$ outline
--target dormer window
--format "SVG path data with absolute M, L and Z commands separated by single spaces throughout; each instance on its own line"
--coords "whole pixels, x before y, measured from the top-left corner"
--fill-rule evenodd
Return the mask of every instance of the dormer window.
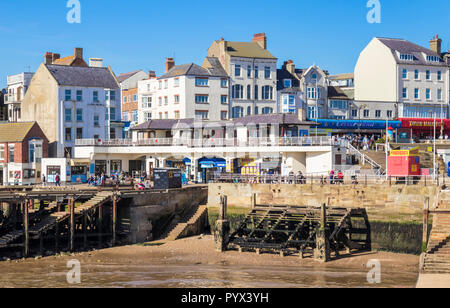
M 317 79 L 317 74 L 313 73 L 315 74 L 312 74 L 312 79 Z
M 414 59 L 414 56 L 410 54 L 400 54 L 400 60 L 411 61 L 415 60 Z
M 440 62 L 440 58 L 436 56 L 427 56 L 427 61 L 430 62 Z
M 291 88 L 292 86 L 292 80 L 290 79 L 284 79 L 284 88 Z

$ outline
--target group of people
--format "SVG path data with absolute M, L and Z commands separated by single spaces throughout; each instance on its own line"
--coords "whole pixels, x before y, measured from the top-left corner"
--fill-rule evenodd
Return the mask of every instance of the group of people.
M 344 146 L 345 142 L 349 142 L 352 146 L 359 150 L 363 150 L 365 151 L 374 149 L 377 139 L 375 135 L 370 135 L 372 136 L 357 134 L 353 134 L 351 135 L 333 136 L 333 140 L 335 144 Z
M 333 170 L 331 170 L 329 174 L 330 183 L 331 185 L 336 184 L 343 184 L 344 182 L 344 175 L 342 171 L 340 169 L 336 175 L 336 172 Z

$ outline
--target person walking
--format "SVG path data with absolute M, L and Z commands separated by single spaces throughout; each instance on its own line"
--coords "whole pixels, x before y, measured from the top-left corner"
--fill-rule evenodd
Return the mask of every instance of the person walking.
M 60 187 L 61 186 L 60 181 L 60 176 L 58 172 L 55 177 L 55 185 L 56 187 Z
M 42 180 L 42 186 L 44 186 L 45 188 L 46 184 L 46 178 L 44 174 L 43 173 Z
M 335 174 L 334 170 L 331 170 L 329 175 L 330 181 L 330 185 L 333 185 L 334 183 L 334 178 Z

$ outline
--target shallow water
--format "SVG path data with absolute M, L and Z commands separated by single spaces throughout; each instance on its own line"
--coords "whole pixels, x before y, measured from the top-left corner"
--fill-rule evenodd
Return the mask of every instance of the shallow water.
M 65 262 L 57 260 L 53 262 L 28 261 L 23 263 L 5 262 L 0 263 L 0 287 L 39 287 L 123 287 L 152 288 L 156 287 L 199 288 L 218 287 L 231 288 L 289 288 L 312 287 L 330 287 L 334 288 L 349 287 L 414 287 L 418 273 L 382 273 L 381 284 L 375 285 L 368 283 L 366 278 L 367 272 L 357 270 L 335 269 L 324 269 L 288 267 L 246 266 L 198 265 L 146 265 L 102 264 L 90 263 L 81 265 L 81 285 L 71 285 L 67 283 L 66 276 L 68 269 Z

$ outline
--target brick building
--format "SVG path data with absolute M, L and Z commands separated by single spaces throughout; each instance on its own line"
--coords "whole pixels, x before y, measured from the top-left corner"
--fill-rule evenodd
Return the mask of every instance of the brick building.
M 42 158 L 48 157 L 48 153 L 49 143 L 47 138 L 37 122 L 23 122 L 19 123 L 10 123 L 0 124 L 0 185 L 12 184 L 25 185 L 29 185 L 39 183 L 41 178 L 41 166 Z

